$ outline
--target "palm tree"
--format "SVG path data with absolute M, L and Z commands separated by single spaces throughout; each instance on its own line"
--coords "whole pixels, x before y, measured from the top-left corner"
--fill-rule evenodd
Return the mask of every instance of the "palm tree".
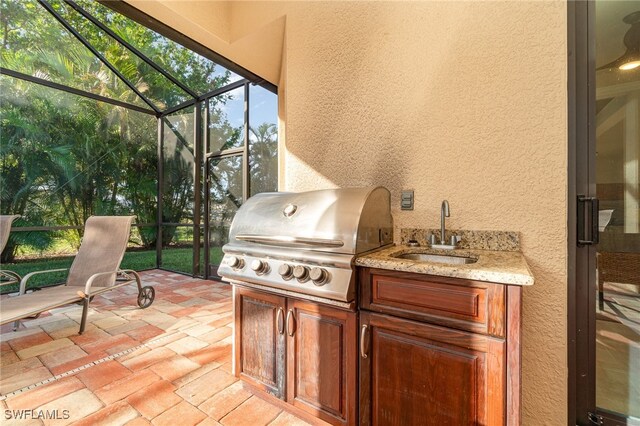
M 277 158 L 278 129 L 276 124 L 264 122 L 256 128 L 252 127 L 249 128 L 250 137 L 249 162 L 251 173 L 251 195 L 263 192 L 268 192 L 277 190 L 278 171 Z

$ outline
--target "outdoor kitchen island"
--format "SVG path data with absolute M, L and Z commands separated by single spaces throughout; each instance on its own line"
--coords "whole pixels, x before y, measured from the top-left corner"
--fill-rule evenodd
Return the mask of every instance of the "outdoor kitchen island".
M 411 425 L 470 424 L 519 424 L 520 408 L 520 319 L 521 287 L 534 281 L 519 251 L 453 250 L 448 255 L 468 257 L 468 265 L 437 264 L 411 259 L 416 255 L 440 255 L 442 251 L 391 245 L 393 238 L 388 191 L 383 188 L 355 188 L 294 194 L 262 194 L 248 200 L 235 217 L 219 274 L 234 285 L 234 372 L 256 394 L 313 423 L 320 420 L 334 425 L 377 424 Z

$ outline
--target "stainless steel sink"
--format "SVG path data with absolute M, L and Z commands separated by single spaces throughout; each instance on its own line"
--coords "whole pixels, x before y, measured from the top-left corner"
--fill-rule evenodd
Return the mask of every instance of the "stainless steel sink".
M 431 254 L 423 253 L 405 253 L 394 256 L 394 257 L 402 259 L 412 260 L 420 262 L 427 262 L 449 264 L 469 264 L 477 262 L 478 259 L 473 258 L 469 257 L 446 255 Z

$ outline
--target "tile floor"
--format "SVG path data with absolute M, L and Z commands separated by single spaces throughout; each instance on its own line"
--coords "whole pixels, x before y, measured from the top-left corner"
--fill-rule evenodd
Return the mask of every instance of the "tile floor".
M 137 309 L 135 284 L 96 297 L 92 304 L 85 333 L 78 336 L 81 307 L 76 305 L 59 308 L 36 319 L 25 321 L 17 332 L 12 332 L 10 323 L 2 326 L 0 338 L 0 406 L 3 425 L 146 425 L 307 425 L 303 421 L 257 397 L 251 395 L 231 373 L 232 321 L 231 291 L 227 284 L 200 280 L 169 272 L 155 270 L 142 273 L 143 283 L 156 288 L 156 301 L 146 310 Z M 25 409 L 36 410 L 33 414 L 47 413 L 58 419 L 9 419 L 6 414 Z

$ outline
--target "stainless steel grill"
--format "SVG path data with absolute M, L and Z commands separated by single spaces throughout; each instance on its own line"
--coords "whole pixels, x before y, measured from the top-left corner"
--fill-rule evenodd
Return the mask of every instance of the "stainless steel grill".
M 380 187 L 319 190 L 300 193 L 261 193 L 247 200 L 237 212 L 230 229 L 229 242 L 223 248 L 225 255 L 218 271 L 225 281 L 242 282 L 322 298 L 346 302 L 354 301 L 355 293 L 353 261 L 356 256 L 391 244 L 393 240 L 393 225 L 390 209 L 390 195 L 388 189 Z

